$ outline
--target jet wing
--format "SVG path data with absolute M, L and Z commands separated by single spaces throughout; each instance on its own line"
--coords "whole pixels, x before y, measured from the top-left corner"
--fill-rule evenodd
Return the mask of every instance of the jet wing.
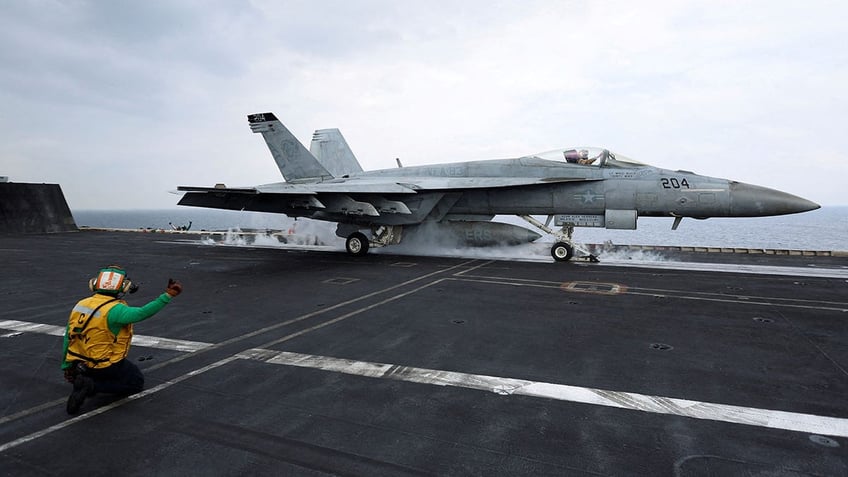
M 596 179 L 564 177 L 560 178 L 461 177 L 460 177 L 396 177 L 381 179 L 338 179 L 327 181 L 303 183 L 275 183 L 242 188 L 179 186 L 178 192 L 204 192 L 218 194 L 261 194 L 310 195 L 339 193 L 344 194 L 412 194 L 422 191 L 455 191 L 467 189 L 514 187 L 567 182 L 582 182 L 600 180 Z
M 387 199 L 385 195 L 418 194 L 409 187 L 395 183 L 382 181 L 329 181 L 327 182 L 289 183 L 276 183 L 243 188 L 179 186 L 176 191 L 186 193 L 178 204 L 182 205 L 235 210 L 247 210 L 263 212 L 283 213 L 290 216 L 312 216 L 319 211 L 349 215 L 379 216 L 383 214 L 412 214 L 407 205 L 400 201 Z
M 263 193 L 278 193 L 282 194 L 299 193 L 306 190 L 316 194 L 330 194 L 334 193 L 353 194 L 413 194 L 417 192 L 413 189 L 396 181 L 386 180 L 334 179 L 327 181 L 298 184 L 284 183 L 276 183 L 256 187 Z
M 350 194 L 410 194 L 422 191 L 460 191 L 466 189 L 514 187 L 567 182 L 582 182 L 602 179 L 575 178 L 571 177 L 552 178 L 506 177 L 432 177 L 410 176 L 393 176 L 389 177 L 340 178 L 327 181 L 300 184 L 282 183 L 269 184 L 264 186 L 257 186 L 258 191 L 262 193 L 301 193 L 306 192 L 320 194 L 339 193 Z
M 408 186 L 390 182 L 380 182 L 344 181 L 338 182 L 331 181 L 327 182 L 313 182 L 301 184 L 293 183 L 275 183 L 242 188 L 212 187 L 179 186 L 177 192 L 203 192 L 215 194 L 270 194 L 293 195 L 310 195 L 339 193 L 348 194 L 413 194 L 417 192 Z
M 324 204 L 317 199 L 317 192 L 308 187 L 290 184 L 281 183 L 262 186 L 238 188 L 229 188 L 221 186 L 211 187 L 181 186 L 177 187 L 177 193 L 185 193 L 177 205 L 193 206 L 233 210 L 249 210 L 253 211 L 283 213 L 294 216 L 307 215 L 295 213 L 299 211 L 306 211 L 326 208 Z
M 179 186 L 176 191 L 186 193 L 177 205 L 237 210 L 280 213 L 295 217 L 303 216 L 321 218 L 336 214 L 331 220 L 337 221 L 339 216 L 366 216 L 375 217 L 398 214 L 407 217 L 411 223 L 418 223 L 445 195 L 452 195 L 456 199 L 463 190 L 486 188 L 511 188 L 562 182 L 575 182 L 592 181 L 601 179 L 544 178 L 448 177 L 393 176 L 376 178 L 341 178 L 318 182 L 290 183 L 286 182 L 239 188 Z M 413 211 L 400 196 L 419 196 Z
M 466 189 L 497 188 L 516 187 L 555 183 L 596 181 L 603 179 L 566 177 L 558 178 L 505 177 L 430 177 L 424 178 L 416 177 L 397 178 L 398 183 L 415 190 L 420 191 L 424 190 L 431 191 L 435 190 L 444 191 L 460 191 Z
M 189 186 L 178 186 L 177 192 L 205 192 L 225 194 L 256 194 L 260 192 L 255 187 L 241 188 L 211 187 Z

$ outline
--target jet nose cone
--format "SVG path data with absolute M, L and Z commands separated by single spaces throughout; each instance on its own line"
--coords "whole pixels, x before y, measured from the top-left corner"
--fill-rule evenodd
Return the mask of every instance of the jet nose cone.
M 732 182 L 730 186 L 731 198 L 731 213 L 735 216 L 768 216 L 798 213 L 819 209 L 820 205 L 797 196 L 776 190 L 744 183 Z

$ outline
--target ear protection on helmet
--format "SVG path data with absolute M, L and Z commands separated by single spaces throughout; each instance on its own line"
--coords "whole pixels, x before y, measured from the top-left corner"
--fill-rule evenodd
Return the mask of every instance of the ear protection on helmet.
M 91 291 L 98 293 L 112 294 L 125 293 L 129 292 L 132 293 L 137 289 L 126 276 L 126 272 L 119 266 L 115 265 L 111 265 L 106 268 L 101 269 L 97 277 L 93 278 L 89 281 L 89 287 Z

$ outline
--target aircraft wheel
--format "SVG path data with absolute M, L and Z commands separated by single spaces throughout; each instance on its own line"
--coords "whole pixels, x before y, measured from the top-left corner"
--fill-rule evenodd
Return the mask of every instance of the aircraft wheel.
M 573 255 L 573 250 L 572 246 L 566 243 L 562 242 L 557 242 L 552 246 L 551 250 L 551 254 L 555 261 L 561 262 L 568 261 Z
M 346 239 L 346 249 L 348 253 L 354 256 L 363 256 L 367 253 L 369 246 L 369 242 L 365 235 L 359 232 L 354 232 Z

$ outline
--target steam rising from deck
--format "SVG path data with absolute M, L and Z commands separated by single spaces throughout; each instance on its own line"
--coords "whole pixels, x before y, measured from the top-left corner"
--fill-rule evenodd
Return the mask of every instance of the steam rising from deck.
M 391 247 L 372 249 L 373 253 L 391 255 L 431 256 L 542 262 L 552 262 L 549 252 L 549 244 L 544 238 L 529 244 L 527 239 L 536 238 L 528 235 L 520 240 L 516 239 L 516 230 L 511 228 L 503 229 L 511 232 L 501 237 L 479 236 L 468 245 L 468 233 L 481 235 L 481 231 L 459 229 L 447 234 L 442 224 L 426 224 L 416 227 L 405 228 L 402 243 Z M 212 232 L 202 238 L 202 243 L 209 245 L 336 251 L 344 251 L 344 240 L 336 235 L 334 224 L 306 219 L 283 218 L 280 229 L 252 229 L 233 227 L 226 231 Z M 607 263 L 622 262 L 649 262 L 666 261 L 659 253 L 634 250 L 616 250 L 609 248 L 596 250 Z M 508 223 L 490 222 L 498 226 L 521 228 Z M 535 232 L 525 229 L 530 235 Z

